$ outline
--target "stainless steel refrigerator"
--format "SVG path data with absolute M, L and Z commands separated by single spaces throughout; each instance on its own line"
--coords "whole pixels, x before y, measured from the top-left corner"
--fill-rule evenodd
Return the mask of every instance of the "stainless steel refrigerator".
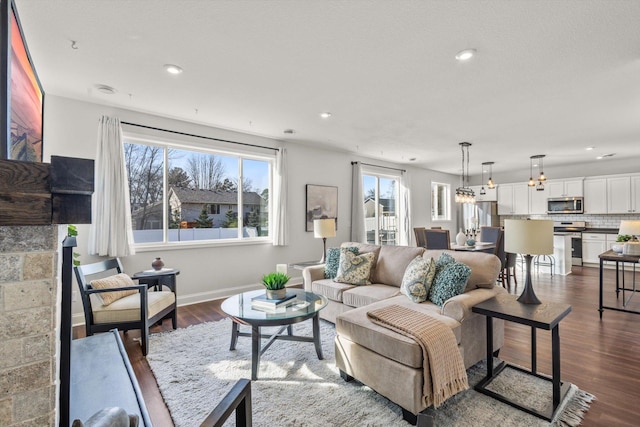
M 478 202 L 474 204 L 463 204 L 463 220 L 462 224 L 463 230 L 475 230 L 477 233 L 482 226 L 489 226 L 496 227 L 500 226 L 500 221 L 497 212 L 497 202 Z

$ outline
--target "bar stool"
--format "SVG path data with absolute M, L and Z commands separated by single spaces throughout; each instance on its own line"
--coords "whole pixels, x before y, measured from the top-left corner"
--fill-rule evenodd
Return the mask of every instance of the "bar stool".
M 540 267 L 541 266 L 550 268 L 550 275 L 553 276 L 555 272 L 555 257 L 552 255 L 536 255 L 533 259 L 533 263 L 536 269 L 536 272 L 538 272 Z

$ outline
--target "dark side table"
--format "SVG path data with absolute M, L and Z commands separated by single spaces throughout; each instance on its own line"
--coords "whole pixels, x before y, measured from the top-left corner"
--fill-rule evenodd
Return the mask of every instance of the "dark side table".
M 559 405 L 569 389 L 571 384 L 567 382 L 562 383 L 560 373 L 560 350 L 559 323 L 571 310 L 571 305 L 559 303 L 523 304 L 517 301 L 515 295 L 502 294 L 478 304 L 472 307 L 472 311 L 486 316 L 487 376 L 475 386 L 476 390 L 514 407 L 548 421 L 552 420 Z M 553 393 L 552 404 L 544 411 L 539 411 L 516 402 L 487 388 L 490 384 L 506 367 L 520 371 L 552 382 Z M 493 367 L 493 317 L 529 326 L 531 327 L 531 367 L 530 371 L 503 361 L 496 367 Z M 552 378 L 537 373 L 536 344 L 536 329 L 551 330 L 552 340 Z
M 132 279 L 137 280 L 141 284 L 145 284 L 149 287 L 153 286 L 155 290 L 161 290 L 163 286 L 166 286 L 176 293 L 176 276 L 180 274 L 180 270 L 171 268 L 164 268 L 160 270 L 148 270 L 135 273 L 132 277 Z

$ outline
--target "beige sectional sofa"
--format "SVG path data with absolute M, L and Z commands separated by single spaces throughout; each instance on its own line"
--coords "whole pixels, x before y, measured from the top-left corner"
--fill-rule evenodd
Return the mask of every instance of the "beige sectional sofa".
M 423 248 L 400 246 L 381 246 L 347 242 L 341 247 L 357 247 L 360 253 L 372 252 L 376 253 L 376 260 L 371 272 L 371 285 L 357 286 L 335 282 L 331 279 L 324 279 L 324 266 L 309 267 L 303 271 L 305 289 L 325 296 L 329 301 L 327 307 L 320 312 L 320 317 L 336 324 L 336 363 L 344 379 L 355 378 L 402 407 L 406 419 L 415 423 L 415 415 L 426 409 L 422 398 L 424 378 L 422 349 L 414 340 L 371 322 L 366 315 L 368 311 L 393 304 L 404 306 L 417 311 L 425 312 L 439 319 L 451 328 L 455 335 L 466 369 L 486 357 L 486 324 L 484 316 L 472 313 L 471 308 L 476 304 L 506 291 L 495 284 L 502 264 L 495 255 L 477 252 L 462 252 L 448 251 L 457 261 L 465 264 L 472 269 L 464 292 L 448 300 L 440 307 L 427 300 L 423 303 L 415 303 L 401 293 L 400 288 L 406 267 L 417 256 L 438 259 L 444 250 L 427 250 Z M 504 322 L 494 318 L 494 350 L 502 348 L 504 337 Z

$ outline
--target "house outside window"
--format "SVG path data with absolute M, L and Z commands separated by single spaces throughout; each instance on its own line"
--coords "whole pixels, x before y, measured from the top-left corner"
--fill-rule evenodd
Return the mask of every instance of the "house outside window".
M 232 154 L 200 149 L 186 149 L 177 144 L 160 143 L 156 141 L 125 136 L 125 157 L 129 184 L 134 240 L 136 244 L 167 244 L 192 241 L 221 241 L 255 239 L 263 240 L 270 237 L 269 220 L 269 198 L 271 183 L 273 157 L 248 155 L 243 153 Z
M 451 208 L 450 185 L 443 183 L 431 182 L 431 217 L 432 221 L 451 221 Z
M 380 175 L 369 172 L 363 173 L 363 190 L 364 200 L 365 226 L 367 238 L 367 242 L 371 244 L 392 245 L 397 245 L 399 240 L 398 231 L 399 222 L 400 222 L 398 209 L 399 205 L 399 176 L 385 175 Z

